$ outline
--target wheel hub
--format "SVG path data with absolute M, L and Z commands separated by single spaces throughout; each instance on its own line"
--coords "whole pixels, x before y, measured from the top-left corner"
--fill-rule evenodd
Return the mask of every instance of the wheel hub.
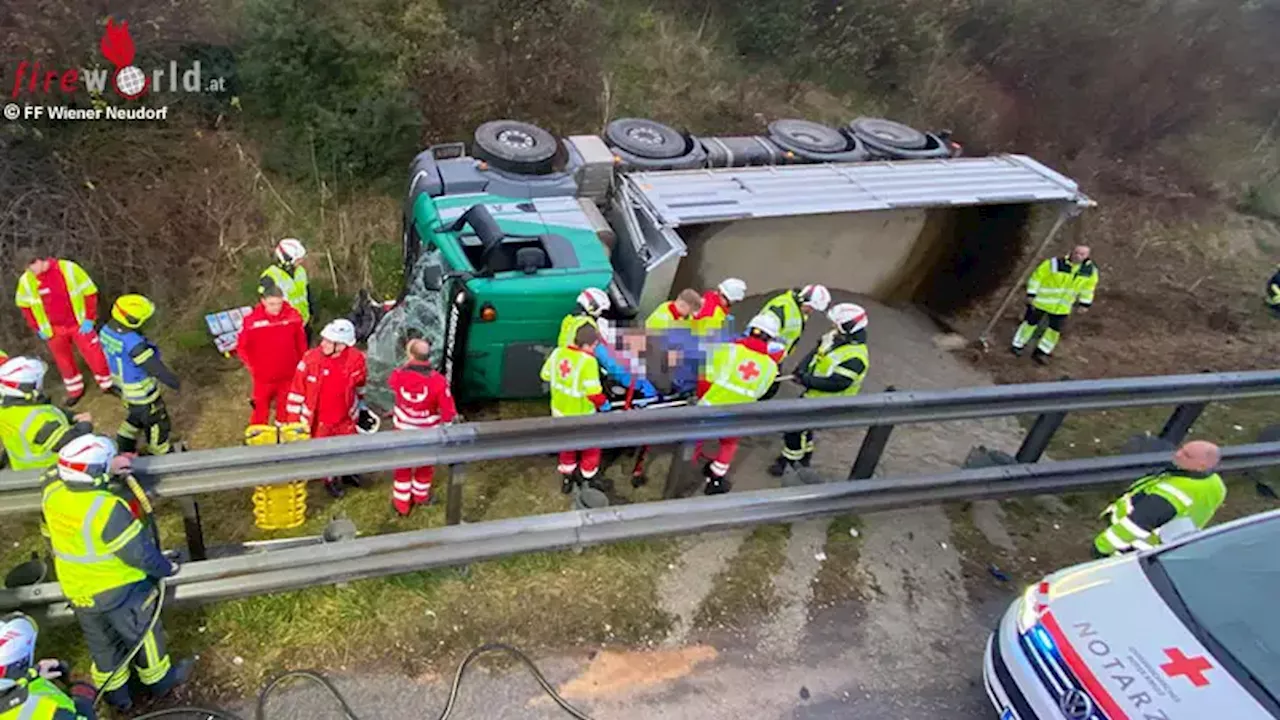
M 641 128 L 632 128 L 627 131 L 628 137 L 641 143 L 655 146 L 664 144 L 664 139 L 659 133 L 649 128 L 639 127 Z
M 498 141 L 509 146 L 523 148 L 533 148 L 536 144 L 534 138 L 527 133 L 517 130 L 502 130 L 497 137 Z

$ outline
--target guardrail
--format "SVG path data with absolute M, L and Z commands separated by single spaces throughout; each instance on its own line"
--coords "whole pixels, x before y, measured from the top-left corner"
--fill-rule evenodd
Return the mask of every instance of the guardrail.
M 1280 371 L 1240 372 L 1006 385 L 937 391 L 905 391 L 832 398 L 779 400 L 732 406 L 665 408 L 641 412 L 607 413 L 578 418 L 540 418 L 473 423 L 431 430 L 319 439 L 297 444 L 208 450 L 137 459 L 134 472 L 159 496 L 181 498 L 192 557 L 202 560 L 204 543 L 195 495 L 286 482 L 298 479 L 383 471 L 403 466 L 450 465 L 446 515 L 449 524 L 460 523 L 465 463 L 555 453 L 566 447 L 621 447 L 689 443 L 696 440 L 842 427 L 870 428 L 850 472 L 850 480 L 871 477 L 894 425 L 1028 414 L 1038 415 L 1016 454 L 1018 462 L 1037 462 L 1068 412 L 1177 404 L 1161 432 L 1163 439 L 1178 443 L 1209 402 L 1280 395 Z M 0 515 L 35 511 L 40 507 L 39 473 L 0 473 Z M 669 477 L 667 498 L 675 493 Z M 684 464 L 672 462 L 673 471 Z
M 385 535 L 186 564 L 168 583 L 175 603 L 196 604 L 471 563 L 525 553 L 584 547 L 613 542 L 710 531 L 739 526 L 795 521 L 804 518 L 888 509 L 913 505 L 1095 489 L 1116 482 L 1129 481 L 1168 463 L 1168 453 L 1163 452 L 961 470 L 929 476 L 849 481 L 523 517 Z M 20 609 L 52 620 L 71 617 L 66 599 L 57 583 L 0 591 L 0 612 Z M 1280 441 L 1224 448 L 1220 469 L 1226 472 L 1280 465 Z

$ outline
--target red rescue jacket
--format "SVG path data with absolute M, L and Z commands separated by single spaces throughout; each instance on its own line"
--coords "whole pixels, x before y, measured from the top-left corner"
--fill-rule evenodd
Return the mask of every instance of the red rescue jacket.
M 392 371 L 388 379 L 388 384 L 395 396 L 395 404 L 393 414 L 393 426 L 399 430 L 427 429 L 442 423 L 452 422 L 456 416 L 456 406 L 445 376 L 431 368 L 427 362 L 410 362 Z
M 303 319 L 300 313 L 286 302 L 279 315 L 269 316 L 260 302 L 244 319 L 243 327 L 238 338 L 236 352 L 256 382 L 281 382 L 292 378 L 307 348 Z
M 359 404 L 363 398 L 367 372 L 364 354 L 353 348 L 347 348 L 332 357 L 325 356 L 318 346 L 306 352 L 298 364 L 286 401 L 286 422 L 305 422 L 314 432 L 318 425 L 334 426 L 353 422 L 357 416 Z

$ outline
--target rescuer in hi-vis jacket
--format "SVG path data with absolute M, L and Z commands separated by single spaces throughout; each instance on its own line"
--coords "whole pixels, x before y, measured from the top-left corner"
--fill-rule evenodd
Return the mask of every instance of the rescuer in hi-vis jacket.
M 1220 458 L 1219 447 L 1207 441 L 1189 441 L 1175 452 L 1172 467 L 1140 479 L 1100 515 L 1110 519 L 1111 525 L 1095 538 L 1093 552 L 1097 558 L 1125 552 L 1148 549 L 1179 536 L 1205 527 L 1225 500 L 1227 490 L 1222 479 L 1215 471 Z
M 122 452 L 135 453 L 140 439 L 145 440 L 148 454 L 161 455 L 171 452 L 171 421 L 161 394 L 160 383 L 176 390 L 180 387 L 179 379 L 163 362 L 160 351 L 139 330 L 154 315 L 156 308 L 153 302 L 142 295 L 132 294 L 119 297 L 112 307 L 112 319 L 99 333 L 114 385 L 119 392 L 126 410 L 126 416 L 118 431 L 117 441 Z
M 67 680 L 68 668 L 64 662 L 50 658 L 36 660 L 36 646 L 38 627 L 33 619 L 22 613 L 14 612 L 0 617 L 0 720 L 93 720 L 96 691 L 85 683 L 71 683 L 70 695 L 53 681 L 60 679 Z
M 594 353 L 599 337 L 595 328 L 587 323 L 577 327 L 572 344 L 554 349 L 548 356 L 541 369 L 540 376 L 550 387 L 550 408 L 552 417 L 574 417 L 609 411 L 612 407 L 602 387 L 600 367 Z M 562 477 L 562 492 L 566 494 L 572 492 L 574 485 L 593 481 L 600 469 L 601 448 L 570 448 L 560 452 L 558 470 Z
M 306 251 L 302 243 L 294 238 L 287 238 L 278 242 L 274 250 L 275 263 L 264 270 L 260 275 L 259 290 L 260 294 L 272 286 L 280 288 L 287 303 L 301 315 L 308 344 L 312 341 L 311 310 L 311 296 L 307 272 L 304 266 Z
M 5 360 L 0 366 L 0 439 L 3 443 L 5 454 L 0 466 L 15 470 L 45 469 L 55 464 L 58 450 L 73 439 L 92 432 L 92 417 L 86 413 L 77 414 L 55 407 L 43 392 L 43 382 L 48 367 L 42 360 L 18 356 Z
M 163 555 L 151 528 L 146 526 L 110 481 L 129 473 L 129 458 L 118 455 L 115 445 L 106 436 L 86 435 L 70 442 L 59 452 L 56 468 L 47 471 L 42 492 L 42 514 L 53 553 L 57 577 L 79 623 L 92 660 L 91 677 L 109 705 L 123 711 L 132 706 L 128 682 L 134 671 L 153 696 L 160 697 L 187 680 L 194 664 L 188 659 L 174 664 L 166 650 L 165 633 L 156 614 L 160 597 L 158 581 L 176 574 L 179 566 Z M 134 648 L 139 648 L 129 664 L 125 664 Z
M 1090 259 L 1090 248 L 1082 245 L 1074 248 L 1068 256 L 1050 258 L 1043 261 L 1027 281 L 1027 311 L 1013 338 L 1011 352 L 1019 357 L 1042 321 L 1048 321 L 1033 355 L 1033 359 L 1040 364 L 1047 364 L 1050 356 L 1059 341 L 1066 319 L 1076 306 L 1085 311 L 1092 305 L 1099 278 L 1098 268 Z
M 809 317 L 812 312 L 825 312 L 831 303 L 831 294 L 824 285 L 807 285 L 800 289 L 786 291 L 769 300 L 762 309 L 760 313 L 769 313 L 778 318 L 780 329 L 778 339 L 785 344 L 785 356 L 790 354 L 802 336 Z
M 1265 299 L 1268 308 L 1273 316 L 1280 317 L 1280 265 L 1278 265 L 1275 272 L 1268 281 L 1266 290 Z
M 817 347 L 802 361 L 793 379 L 805 388 L 802 397 L 810 398 L 819 397 L 852 396 L 859 393 L 869 366 L 869 357 L 866 341 L 867 313 L 861 306 L 850 303 L 842 303 L 834 306 L 826 313 L 835 328 L 824 335 Z M 809 467 L 815 447 L 813 430 L 785 433 L 781 454 L 768 469 L 771 475 L 781 477 L 789 467 L 800 466 Z

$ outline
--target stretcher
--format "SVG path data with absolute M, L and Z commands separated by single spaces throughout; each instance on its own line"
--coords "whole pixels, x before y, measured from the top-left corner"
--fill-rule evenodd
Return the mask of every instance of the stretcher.
M 296 528 L 306 522 L 307 496 L 306 479 L 282 484 L 255 487 L 253 499 L 255 525 L 261 530 L 279 530 Z M 270 424 L 252 425 L 245 429 L 245 445 L 272 445 L 306 440 L 310 437 L 308 427 L 302 423 L 289 423 L 281 425 Z

